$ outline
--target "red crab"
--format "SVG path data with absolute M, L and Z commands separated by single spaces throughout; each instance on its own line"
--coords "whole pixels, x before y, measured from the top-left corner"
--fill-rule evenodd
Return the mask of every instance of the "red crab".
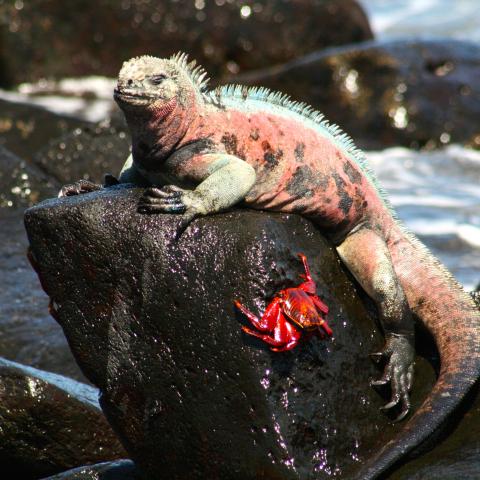
M 278 292 L 265 311 L 260 320 L 237 300 L 234 302 L 236 306 L 250 321 L 257 330 L 242 326 L 243 331 L 250 335 L 255 336 L 272 346 L 271 351 L 285 351 L 293 349 L 299 342 L 303 331 L 312 333 L 317 332 L 323 338 L 324 334 L 320 326 L 327 335 L 331 336 L 333 332 L 319 312 L 326 315 L 329 310 L 316 294 L 316 285 L 311 276 L 306 256 L 302 254 L 298 254 L 304 265 L 305 273 L 299 276 L 306 281 L 297 287 L 284 289 Z

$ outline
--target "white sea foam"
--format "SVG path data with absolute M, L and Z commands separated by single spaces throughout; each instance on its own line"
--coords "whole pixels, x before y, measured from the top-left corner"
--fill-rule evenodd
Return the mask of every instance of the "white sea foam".
M 468 289 L 474 288 L 480 281 L 480 152 L 456 145 L 452 145 L 440 150 L 420 152 L 398 147 L 376 152 L 367 152 L 367 157 L 380 182 L 387 192 L 391 201 L 403 223 L 421 238 Z
M 115 105 L 113 99 L 113 90 L 115 83 L 115 79 L 97 76 L 91 77 L 68 78 L 57 81 L 47 81 L 43 80 L 33 83 L 26 83 L 19 85 L 15 91 L 0 90 L 0 99 L 40 106 L 55 113 L 72 116 L 94 122 L 101 121 L 110 115 Z
M 480 42 L 480 30 L 479 26 L 480 10 L 480 0 L 398 0 L 394 1 L 388 0 L 359 0 L 367 12 L 373 31 L 377 37 L 382 39 L 403 37 L 420 36 L 447 37 L 471 41 Z

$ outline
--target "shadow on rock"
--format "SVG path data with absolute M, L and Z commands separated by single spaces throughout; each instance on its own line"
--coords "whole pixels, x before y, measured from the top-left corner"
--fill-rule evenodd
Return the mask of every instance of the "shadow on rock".
M 385 400 L 369 388 L 369 380 L 379 373 L 366 355 L 382 345 L 382 337 L 331 247 L 308 221 L 296 216 L 240 210 L 196 220 L 177 243 L 173 239 L 179 215 L 141 215 L 135 211 L 141 191 L 121 185 L 91 194 L 47 201 L 28 210 L 24 220 L 42 283 L 53 301 L 56 316 L 85 375 L 101 390 L 101 406 L 133 459 L 150 479 L 263 479 L 327 478 L 352 470 L 378 446 L 392 438 L 403 425 L 392 425 L 377 409 Z M 232 306 L 235 298 L 258 314 L 279 289 L 297 284 L 302 268 L 296 253 L 306 253 L 322 299 L 330 308 L 328 320 L 334 331 L 333 341 L 322 341 L 315 338 L 284 354 L 271 352 L 265 344 L 242 333 L 240 326 L 245 321 Z M 413 399 L 414 408 L 423 400 L 433 381 L 432 369 L 420 361 L 417 387 Z
M 0 461 L 2 465 L 2 477 L 26 480 L 33 480 L 77 466 L 85 464 L 126 457 L 125 452 L 111 430 L 98 405 L 98 391 L 94 388 L 61 376 L 42 371 L 0 358 Z

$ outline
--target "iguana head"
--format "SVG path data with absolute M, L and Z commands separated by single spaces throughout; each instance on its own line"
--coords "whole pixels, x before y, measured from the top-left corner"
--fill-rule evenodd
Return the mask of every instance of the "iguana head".
M 152 160 L 166 158 L 185 135 L 189 127 L 194 121 L 199 110 L 199 105 L 203 101 L 202 92 L 206 84 L 203 80 L 205 73 L 200 67 L 195 67 L 194 62 L 188 63 L 186 54 L 178 54 L 167 59 L 145 56 L 133 58 L 124 63 L 119 74 L 117 85 L 114 91 L 114 98 L 124 113 L 132 135 L 132 151 L 135 161 L 146 167 L 146 159 Z
M 194 68 L 195 62 L 188 63 L 186 54 L 177 54 L 170 58 L 164 59 L 148 56 L 136 57 L 124 62 L 119 74 L 117 85 L 114 91 L 114 98 L 125 113 L 132 110 L 139 111 L 143 110 L 163 112 L 167 113 L 178 104 L 188 108 L 204 85 L 202 81 L 205 75 L 200 68 Z

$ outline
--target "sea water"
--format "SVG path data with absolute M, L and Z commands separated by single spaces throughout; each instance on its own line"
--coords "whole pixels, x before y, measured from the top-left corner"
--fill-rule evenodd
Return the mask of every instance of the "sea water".
M 391 39 L 396 38 L 419 37 L 453 38 L 463 40 L 480 42 L 480 0 L 359 0 L 366 11 L 375 36 L 379 39 Z

